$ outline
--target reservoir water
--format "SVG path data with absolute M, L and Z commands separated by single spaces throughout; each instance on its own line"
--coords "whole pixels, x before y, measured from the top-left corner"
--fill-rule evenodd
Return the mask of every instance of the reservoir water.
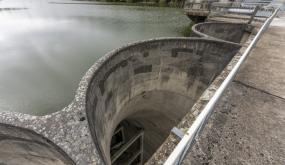
M 81 78 L 90 66 L 99 58 L 109 51 L 130 42 L 157 37 L 174 36 L 182 36 L 182 31 L 189 23 L 189 19 L 183 14 L 183 9 L 135 6 L 104 5 L 84 4 L 65 4 L 76 1 L 28 0 L 2 0 L 0 3 L 0 111 L 14 111 L 36 115 L 42 115 L 61 110 L 73 100 L 74 93 Z M 64 2 L 59 4 L 53 2 Z

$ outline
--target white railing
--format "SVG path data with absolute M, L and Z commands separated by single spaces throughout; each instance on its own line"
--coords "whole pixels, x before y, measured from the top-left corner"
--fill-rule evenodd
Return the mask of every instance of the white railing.
M 210 0 L 212 1 L 196 2 L 186 2 L 184 6 L 184 11 L 187 12 L 206 12 L 210 13 L 208 15 L 209 17 L 222 16 L 229 14 L 242 15 L 251 17 L 254 13 L 254 17 L 258 18 L 259 19 L 264 19 L 270 17 L 274 11 L 275 10 L 273 6 L 268 6 L 268 4 L 264 4 L 258 3 L 252 4 L 237 2 L 217 2 L 217 0 Z M 257 6 L 258 8 L 257 12 L 254 12 L 254 11 Z
M 268 27 L 279 10 L 279 8 L 277 8 L 273 13 L 265 22 L 256 35 L 253 40 L 242 55 L 237 63 L 233 68 L 229 74 L 217 90 L 213 96 L 202 111 L 201 112 L 181 140 L 175 148 L 164 164 L 165 165 L 176 165 L 181 164 L 182 161 L 194 142 L 195 142 L 195 139 L 199 134 L 208 120 L 212 113 L 214 109 L 214 107 L 217 103 L 223 94 L 226 89 L 234 78 L 238 71 L 240 67 L 246 59 L 251 51 L 255 46 L 263 33 Z
M 233 14 L 242 15 L 246 15 L 251 16 L 253 13 L 256 7 L 258 7 L 258 9 L 254 16 L 255 17 L 262 17 L 267 18 L 271 16 L 275 9 L 273 7 L 269 6 L 262 6 L 258 5 L 252 6 L 245 6 L 240 3 L 213 3 L 211 6 L 210 12 L 210 16 L 217 15 Z

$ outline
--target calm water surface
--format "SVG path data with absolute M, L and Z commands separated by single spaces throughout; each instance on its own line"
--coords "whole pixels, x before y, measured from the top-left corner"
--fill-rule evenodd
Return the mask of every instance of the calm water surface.
M 143 39 L 166 36 L 182 36 L 181 30 L 189 23 L 189 19 L 183 15 L 182 9 L 149 7 L 127 6 L 96 5 L 64 4 L 52 4 L 45 0 L 2 0 L 0 3 L 0 24 L 0 111 L 14 111 L 37 115 L 43 115 L 60 110 L 72 101 L 76 89 L 79 81 L 90 66 L 99 58 L 112 49 L 119 47 L 127 43 Z M 4 10 L 4 8 L 27 8 L 23 10 Z

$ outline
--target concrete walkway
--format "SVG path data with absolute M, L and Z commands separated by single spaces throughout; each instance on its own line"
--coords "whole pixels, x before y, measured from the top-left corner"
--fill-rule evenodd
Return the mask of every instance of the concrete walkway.
M 197 165 L 202 164 L 228 164 L 233 165 L 242 164 L 261 165 L 276 164 L 278 165 L 285 164 L 285 15 L 275 19 L 268 30 L 263 36 L 254 50 L 249 57 L 225 95 L 222 99 L 200 137 L 190 153 L 186 157 L 183 164 L 193 164 Z

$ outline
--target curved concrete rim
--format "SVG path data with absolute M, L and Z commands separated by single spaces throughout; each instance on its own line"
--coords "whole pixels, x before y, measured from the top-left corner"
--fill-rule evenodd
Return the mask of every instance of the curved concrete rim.
M 19 126 L 9 125 L 11 124 L 0 123 L 0 126 L 3 126 L 9 128 L 18 129 L 22 130 L 20 132 L 25 132 L 29 135 L 25 135 L 28 137 L 18 137 L 16 136 L 21 136 L 19 132 L 18 132 L 13 135 L 9 135 L 9 133 L 8 131 L 7 137 L 11 140 L 18 140 L 31 143 L 39 144 L 45 147 L 53 147 L 49 149 L 54 149 L 64 158 L 63 162 L 67 164 L 74 165 L 75 165 L 75 163 L 69 156 L 66 152 L 61 149 L 63 148 L 61 148 L 49 139 L 38 133 L 32 130 L 28 129 Z M 42 141 L 29 139 L 27 138 L 33 138 L 33 136 L 38 137 L 36 138 L 42 139 Z M 1 140 L 4 140 L 5 138 L 5 130 L 3 135 L 4 135 Z M 1 161 L 0 163 L 1 165 Z
M 107 61 L 119 52 L 124 50 L 127 48 L 138 45 L 139 44 L 164 40 L 202 40 L 210 42 L 214 42 L 227 43 L 239 46 L 242 46 L 239 44 L 227 41 L 217 39 L 213 37 L 202 38 L 196 37 L 159 37 L 161 38 L 157 38 L 139 41 L 134 42 L 126 44 L 123 46 L 119 48 L 114 49 L 107 53 L 103 56 L 98 59 L 87 71 L 84 76 L 80 79 L 79 85 L 75 93 L 75 97 L 73 101 L 74 102 L 81 102 L 85 104 L 86 93 L 88 89 L 89 85 L 89 82 L 91 82 L 93 76 L 99 71 L 100 67 L 104 65 Z
M 217 38 L 206 34 L 201 32 L 198 30 L 197 29 L 198 26 L 206 24 L 221 24 L 236 25 L 247 25 L 244 23 L 238 23 L 222 22 L 201 22 L 203 23 L 198 23 L 192 26 L 191 30 L 195 33 L 204 38 L 205 38 L 216 40 L 221 41 L 228 43 L 234 44 L 236 45 L 243 46 L 239 43 L 233 42 Z
M 99 68 L 104 65 L 107 61 L 119 52 L 125 50 L 125 49 L 136 45 L 145 43 L 149 42 L 153 42 L 163 40 L 202 40 L 210 42 L 214 42 L 227 43 L 242 46 L 239 44 L 231 42 L 208 37 L 209 38 L 189 37 L 161 37 L 159 38 L 150 39 L 146 40 L 138 41 L 131 43 L 126 44 L 123 46 L 119 48 L 114 49 L 107 53 L 103 56 L 98 59 L 87 71 L 81 79 L 79 83 L 78 87 L 75 93 L 75 97 L 73 101 L 71 102 L 79 102 L 83 104 L 81 105 L 85 105 L 86 91 L 87 93 L 88 88 L 93 76 L 98 72 Z

